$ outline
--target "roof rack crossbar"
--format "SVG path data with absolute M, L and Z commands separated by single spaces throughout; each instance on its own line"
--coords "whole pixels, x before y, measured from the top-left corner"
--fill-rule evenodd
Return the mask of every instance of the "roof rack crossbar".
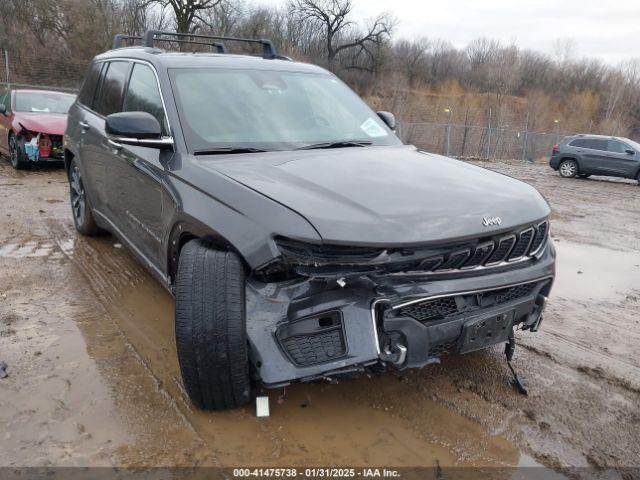
M 128 40 L 129 41 L 142 40 L 143 36 L 136 36 L 124 34 L 115 34 L 112 48 L 115 49 L 122 48 Z
M 162 41 L 184 44 L 204 45 L 206 46 L 215 47 L 218 53 L 228 53 L 226 46 L 221 42 L 204 42 L 192 40 L 172 39 L 159 39 Z
M 180 38 L 173 40 L 169 38 L 155 38 L 158 37 L 186 37 L 189 39 L 209 39 L 216 40 L 233 41 L 258 44 L 262 45 L 263 50 L 262 53 L 263 58 L 268 59 L 279 58 L 270 39 L 250 39 L 209 35 L 184 33 L 173 32 L 157 30 L 148 30 L 144 35 L 142 44 L 146 47 L 154 48 L 154 41 L 179 41 L 182 43 L 196 43 L 196 40 L 184 40 Z

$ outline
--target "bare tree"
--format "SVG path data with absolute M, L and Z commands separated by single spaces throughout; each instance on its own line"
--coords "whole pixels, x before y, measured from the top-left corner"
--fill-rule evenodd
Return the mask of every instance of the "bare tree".
M 290 0 L 290 9 L 301 21 L 316 25 L 322 31 L 324 39 L 327 63 L 332 70 L 335 66 L 336 58 L 340 52 L 356 48 L 371 53 L 374 46 L 379 45 L 389 38 L 393 28 L 394 22 L 388 14 L 384 13 L 373 19 L 364 30 L 360 31 L 355 23 L 348 18 L 352 10 L 353 5 L 351 0 Z
M 423 73 L 426 67 L 426 58 L 430 44 L 427 39 L 422 38 L 416 41 L 401 40 L 394 43 L 393 50 L 393 55 L 399 67 L 405 74 L 408 80 L 409 88 L 414 88 L 416 79 L 419 75 Z
M 147 5 L 160 4 L 164 8 L 171 7 L 175 17 L 176 31 L 180 33 L 193 33 L 200 27 L 195 21 L 205 22 L 200 13 L 206 10 L 211 9 L 221 3 L 223 0 L 150 0 Z

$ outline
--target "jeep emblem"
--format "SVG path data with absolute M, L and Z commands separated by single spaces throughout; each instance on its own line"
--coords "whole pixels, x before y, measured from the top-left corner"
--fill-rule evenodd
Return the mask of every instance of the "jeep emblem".
M 493 217 L 483 217 L 482 222 L 483 225 L 487 227 L 492 226 L 501 225 L 502 221 L 501 217 L 497 216 Z

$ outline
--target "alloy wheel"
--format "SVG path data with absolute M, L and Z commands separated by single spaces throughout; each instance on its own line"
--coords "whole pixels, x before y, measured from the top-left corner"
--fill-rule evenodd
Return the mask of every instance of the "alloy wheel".
M 10 138 L 9 146 L 10 156 L 10 162 L 13 167 L 16 168 L 18 164 L 18 148 L 16 136 L 12 134 Z
M 77 225 L 83 225 L 86 203 L 85 193 L 80 173 L 78 166 L 74 164 L 72 168 L 70 182 L 70 192 L 73 215 Z
M 560 167 L 560 171 L 563 176 L 568 177 L 574 176 L 576 173 L 576 167 L 574 163 L 572 162 L 564 162 Z

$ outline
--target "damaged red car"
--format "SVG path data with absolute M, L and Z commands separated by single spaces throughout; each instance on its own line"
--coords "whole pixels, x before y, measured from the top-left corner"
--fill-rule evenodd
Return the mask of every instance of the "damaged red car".
M 41 163 L 53 161 L 58 162 L 63 161 L 63 137 L 67 122 L 67 112 L 75 99 L 75 95 L 53 91 L 29 89 L 17 89 L 0 91 L 0 152 L 8 156 L 13 167 L 17 169 L 24 169 L 35 163 Z

